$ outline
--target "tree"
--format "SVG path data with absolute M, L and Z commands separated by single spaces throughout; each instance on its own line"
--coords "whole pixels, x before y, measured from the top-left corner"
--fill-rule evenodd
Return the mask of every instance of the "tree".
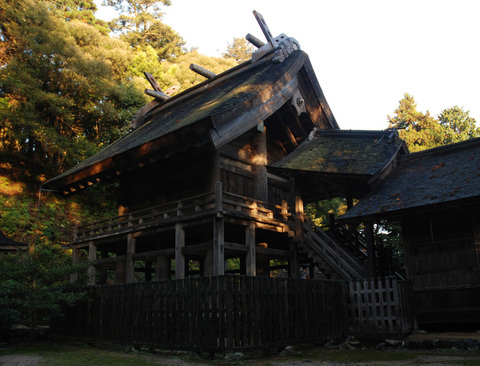
M 0 37 L 1 62 L 0 77 L 0 126 L 2 133 L 0 145 L 3 151 L 35 162 L 54 174 L 69 167 L 91 155 L 104 144 L 114 141 L 125 131 L 132 116 L 146 101 L 144 95 L 128 79 L 127 69 L 133 54 L 126 43 L 103 34 L 91 25 L 77 21 L 69 21 L 53 16 L 44 2 L 37 0 L 21 0 L 15 4 L 5 3 L 4 11 L 0 13 L 1 32 Z
M 108 34 L 109 29 L 105 21 L 96 18 L 94 13 L 98 10 L 94 0 L 47 0 L 45 4 L 52 13 L 59 17 L 63 17 L 67 21 L 77 20 L 94 26 L 104 34 Z
M 170 27 L 161 22 L 163 14 L 160 5 L 170 6 L 170 0 L 163 0 L 159 1 L 151 0 L 105 0 L 105 4 L 113 7 L 122 14 L 110 23 L 112 31 L 120 33 L 121 38 L 128 42 L 132 47 L 143 49 L 149 45 L 156 51 L 159 60 L 171 60 L 184 52 L 185 41 Z
M 389 124 L 389 128 L 394 128 L 399 129 L 399 135 L 405 142 L 411 152 L 415 152 L 466 140 L 480 136 L 480 128 L 477 128 L 475 119 L 470 117 L 463 109 L 457 106 L 443 110 L 437 119 L 431 116 L 428 111 L 424 114 L 416 110 L 417 106 L 413 97 L 406 92 L 403 99 L 399 101 L 399 106 L 395 111 L 394 117 L 388 116 Z
M 439 116 L 438 116 L 440 124 L 445 127 L 446 134 L 444 139 L 443 144 L 447 144 L 454 143 L 477 137 L 480 137 L 480 129 L 476 125 L 476 120 L 469 116 L 469 111 L 465 111 L 461 107 L 455 106 L 451 108 L 443 110 Z
M 414 152 L 431 148 L 442 145 L 445 137 L 445 128 L 435 118 L 431 116 L 429 112 L 424 113 L 417 111 L 417 105 L 413 97 L 406 92 L 403 99 L 399 101 L 399 106 L 395 111 L 395 116 L 388 116 L 389 128 L 394 128 L 399 130 L 399 135 L 405 142 L 411 152 Z
M 241 63 L 250 60 L 254 51 L 253 47 L 246 39 L 242 38 L 234 38 L 232 43 L 227 46 L 227 50 L 221 55 L 225 58 L 232 58 L 239 63 Z
M 14 324 L 20 324 L 28 326 L 31 330 L 31 340 L 36 328 L 40 325 L 47 325 L 57 318 L 62 316 L 64 306 L 72 306 L 86 298 L 86 292 L 80 290 L 86 283 L 86 265 L 76 266 L 68 264 L 69 258 L 59 246 L 46 246 L 35 247 L 28 251 L 15 254 L 2 255 L 0 259 L 0 305 L 2 309 L 0 316 L 0 328 L 9 328 Z M 69 279 L 69 274 L 82 273 L 77 284 L 70 284 Z

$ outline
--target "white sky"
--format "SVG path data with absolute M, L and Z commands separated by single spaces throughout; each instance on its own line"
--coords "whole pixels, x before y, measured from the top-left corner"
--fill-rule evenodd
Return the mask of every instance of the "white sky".
M 219 56 L 235 38 L 245 37 L 248 32 L 264 41 L 263 35 L 252 13 L 254 9 L 262 14 L 274 36 L 284 33 L 296 39 L 310 58 L 318 80 L 335 117 L 342 129 L 383 129 L 388 126 L 387 115 L 392 115 L 406 91 L 415 97 L 418 111 L 428 111 L 435 117 L 444 109 L 457 105 L 470 112 L 480 127 L 480 0 L 317 0 L 172 0 L 172 5 L 164 8 L 165 15 L 163 21 L 180 34 L 187 43 L 187 48 L 196 47 L 200 53 L 210 56 Z M 100 18 L 108 17 L 107 9 L 100 8 L 96 15 Z

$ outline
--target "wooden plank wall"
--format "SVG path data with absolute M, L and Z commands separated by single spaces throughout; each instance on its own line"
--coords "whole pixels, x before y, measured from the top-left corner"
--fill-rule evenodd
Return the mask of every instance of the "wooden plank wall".
M 70 311 L 64 322 L 54 327 L 53 333 L 130 345 L 138 345 L 157 348 L 215 351 L 277 346 L 308 342 L 320 342 L 345 336 L 347 328 L 346 302 L 344 286 L 342 282 L 243 276 L 220 276 L 170 281 L 151 282 L 123 285 L 92 287 L 89 302 Z
M 411 331 L 414 329 L 415 318 L 412 303 L 413 295 L 413 291 L 410 283 L 389 277 L 373 280 L 375 279 L 353 282 L 349 282 L 348 311 L 349 322 L 358 333 L 367 334 L 393 334 L 402 335 Z

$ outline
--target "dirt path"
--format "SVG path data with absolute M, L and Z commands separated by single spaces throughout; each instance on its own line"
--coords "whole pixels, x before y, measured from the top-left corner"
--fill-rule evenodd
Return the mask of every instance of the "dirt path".
M 0 365 L 5 366 L 35 366 L 39 365 L 40 361 L 42 360 L 42 356 L 22 355 L 3 355 L 5 356 L 0 356 Z

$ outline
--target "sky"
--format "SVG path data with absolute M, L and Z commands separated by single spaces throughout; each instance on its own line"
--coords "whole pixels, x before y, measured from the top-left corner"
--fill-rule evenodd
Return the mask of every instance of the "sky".
M 393 115 L 405 93 L 412 94 L 417 104 L 417 110 L 437 116 L 446 108 L 458 106 L 469 112 L 480 127 L 480 2 L 476 0 L 304 0 L 171 0 L 172 5 L 164 8 L 163 22 L 173 28 L 186 42 L 187 48 L 197 48 L 200 53 L 210 56 L 219 56 L 235 38 L 244 38 L 248 32 L 260 39 L 266 40 L 252 13 L 254 9 L 262 14 L 273 36 L 283 33 L 299 42 L 302 50 L 308 54 L 317 78 L 329 105 L 341 129 L 371 130 L 388 128 L 388 115 Z M 112 16 L 112 8 L 100 7 L 96 15 L 103 20 Z

